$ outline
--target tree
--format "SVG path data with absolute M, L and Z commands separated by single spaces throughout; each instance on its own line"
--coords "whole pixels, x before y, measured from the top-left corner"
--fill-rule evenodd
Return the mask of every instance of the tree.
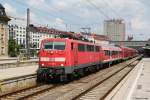
M 18 45 L 14 39 L 10 38 L 8 42 L 8 52 L 9 56 L 14 57 L 15 57 L 19 54 L 20 50 L 20 45 Z

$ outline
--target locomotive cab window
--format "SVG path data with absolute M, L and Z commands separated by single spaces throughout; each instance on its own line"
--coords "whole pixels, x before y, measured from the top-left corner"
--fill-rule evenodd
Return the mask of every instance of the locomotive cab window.
M 65 42 L 48 42 L 44 43 L 44 47 L 43 45 L 44 49 L 51 50 L 64 50 L 65 48 Z
M 54 49 L 59 50 L 64 50 L 65 48 L 65 42 L 53 42 L 54 44 Z
M 48 43 L 44 43 L 44 49 L 53 49 L 53 42 L 46 42 Z
M 78 44 L 78 51 L 85 51 L 85 45 L 83 44 Z

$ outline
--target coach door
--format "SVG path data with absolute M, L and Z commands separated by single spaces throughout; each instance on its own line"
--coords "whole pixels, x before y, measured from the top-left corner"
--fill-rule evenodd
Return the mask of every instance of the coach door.
M 77 66 L 78 62 L 78 55 L 77 44 L 75 43 L 71 43 L 71 46 L 73 50 L 73 54 L 74 66 Z

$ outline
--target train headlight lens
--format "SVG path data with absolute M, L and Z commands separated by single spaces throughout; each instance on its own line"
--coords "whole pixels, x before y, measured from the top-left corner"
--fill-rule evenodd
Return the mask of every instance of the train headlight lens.
M 64 66 L 64 64 L 59 65 L 62 66 Z
M 42 65 L 43 66 L 44 66 L 43 62 Z

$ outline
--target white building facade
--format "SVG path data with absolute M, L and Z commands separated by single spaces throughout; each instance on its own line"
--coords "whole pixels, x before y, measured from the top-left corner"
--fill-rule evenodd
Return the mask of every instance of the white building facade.
M 22 48 L 26 48 L 26 27 L 24 26 L 14 24 L 10 24 L 9 27 L 9 38 L 12 38 L 16 40 L 16 43 L 22 46 Z M 46 38 L 54 38 L 55 36 L 54 34 L 48 33 L 46 30 L 45 33 L 41 27 L 40 30 L 41 31 L 30 31 L 29 34 L 30 42 L 29 40 L 30 45 L 30 49 L 39 49 L 40 47 L 41 40 L 45 39 Z
M 21 45 L 24 49 L 25 48 L 26 42 L 26 27 L 24 26 L 22 26 L 14 24 L 10 24 L 9 27 L 9 38 L 15 39 L 17 44 Z
M 30 32 L 30 48 L 33 49 L 39 49 L 40 47 L 41 41 L 46 38 L 53 38 L 56 36 L 54 34 L 50 34 L 45 32 Z

